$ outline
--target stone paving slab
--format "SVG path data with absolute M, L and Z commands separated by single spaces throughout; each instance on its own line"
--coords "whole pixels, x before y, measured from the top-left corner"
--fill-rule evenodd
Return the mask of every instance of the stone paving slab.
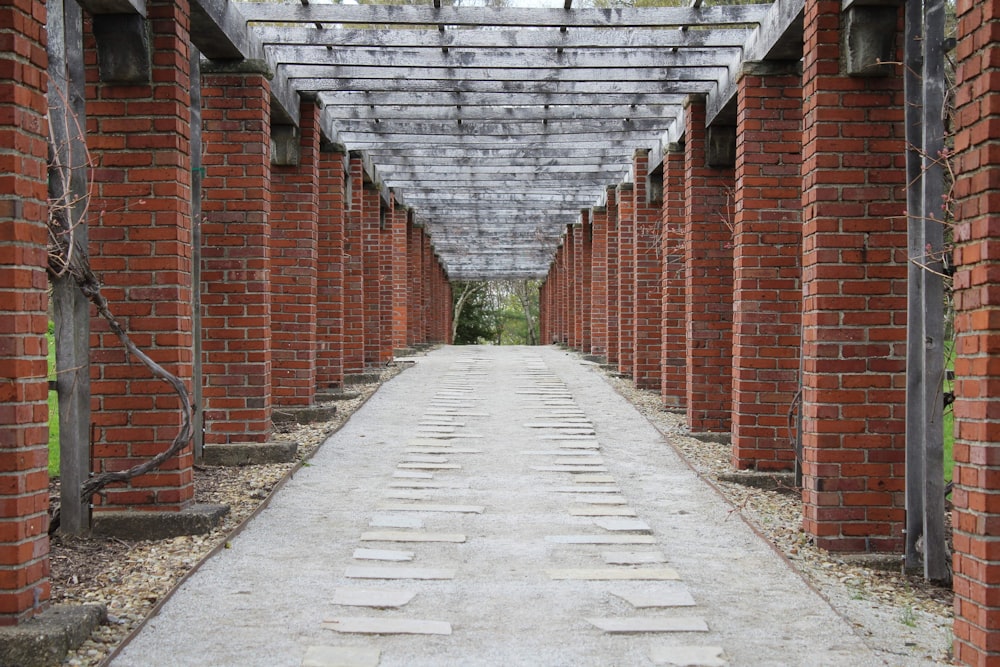
M 380 649 L 367 647 L 321 646 L 309 646 L 300 667 L 378 667 L 380 661 L 381 653 Z
M 617 518 L 598 518 L 593 521 L 594 524 L 606 530 L 616 532 L 651 532 L 650 526 L 645 522 L 639 519 Z
M 418 518 L 410 516 L 375 516 L 369 521 L 369 526 L 383 528 L 407 528 L 416 529 L 423 528 L 423 521 Z
M 617 634 L 644 633 L 702 632 L 709 632 L 709 626 L 703 618 L 697 617 L 625 617 L 623 618 L 590 618 L 586 620 L 605 632 Z
M 380 634 L 414 634 L 449 635 L 453 632 L 450 623 L 440 621 L 397 618 L 365 617 L 342 617 L 329 620 L 323 623 L 323 627 L 341 633 Z
M 345 571 L 345 577 L 355 579 L 414 579 L 433 580 L 454 579 L 455 571 L 451 569 L 431 568 L 397 567 L 350 566 Z
M 335 605 L 352 606 L 360 606 L 376 608 L 397 608 L 407 605 L 416 595 L 416 591 L 363 589 L 359 588 L 337 588 L 330 602 Z
M 399 542 L 403 543 L 408 542 L 440 542 L 461 543 L 466 541 L 465 534 L 420 532 L 386 531 L 371 531 L 363 533 L 360 537 L 361 541 Z
M 594 517 L 605 516 L 632 517 L 636 517 L 636 511 L 628 507 L 618 506 L 601 506 L 596 506 L 581 508 L 570 508 L 568 513 L 572 516 Z
M 353 554 L 353 558 L 361 560 L 370 560 L 393 561 L 401 562 L 414 560 L 415 553 L 411 551 L 391 550 L 371 549 L 359 548 L 354 550 Z
M 645 551 L 641 552 L 631 551 L 617 551 L 615 552 L 603 552 L 602 557 L 607 564 L 629 565 L 659 563 L 667 562 L 666 555 L 658 551 Z
M 637 609 L 696 606 L 696 602 L 688 590 L 666 590 L 618 591 L 612 590 L 611 594 L 623 599 Z
M 457 513 L 467 513 L 480 514 L 484 512 L 485 507 L 477 505 L 451 505 L 441 504 L 419 503 L 408 504 L 402 503 L 383 504 L 378 509 L 382 511 L 401 511 L 424 512 Z

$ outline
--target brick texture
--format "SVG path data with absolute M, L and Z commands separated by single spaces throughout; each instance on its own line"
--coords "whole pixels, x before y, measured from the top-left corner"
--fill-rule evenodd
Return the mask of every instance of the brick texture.
M 409 287 L 409 278 L 408 269 L 409 261 L 408 230 L 411 224 L 411 216 L 407 209 L 394 202 L 394 213 L 390 230 L 391 242 L 392 284 L 392 304 L 391 308 L 392 322 L 392 347 L 398 349 L 406 348 L 407 344 L 409 302 L 407 294 Z
M 661 325 L 662 346 L 661 353 L 661 395 L 665 407 L 675 409 L 684 408 L 686 397 L 685 277 L 684 266 L 683 237 L 685 224 L 684 189 L 684 150 L 676 145 L 665 151 L 663 160 L 663 197 L 661 235 L 662 278 L 661 283 L 662 320 Z
M 271 266 L 272 309 L 272 393 L 274 405 L 305 406 L 313 404 L 316 390 L 317 322 L 317 282 L 319 191 L 318 162 L 320 137 L 318 105 L 305 101 L 300 105 L 299 152 L 298 164 L 293 166 L 276 166 L 272 167 Z
M 50 596 L 49 573 L 47 441 L 48 432 L 46 332 L 47 326 L 47 174 L 48 136 L 46 95 L 45 4 L 31 0 L 3 0 L 0 4 L 0 34 L 7 46 L 0 55 L 0 66 L 6 75 L 0 80 L 0 112 L 6 120 L 0 129 L 6 149 L 0 157 L 0 300 L 0 418 L 0 576 L 0 625 L 14 625 L 45 609 Z
M 955 138 L 958 174 L 953 193 L 957 201 L 956 219 L 960 221 L 954 230 L 956 274 L 954 278 L 956 318 L 954 482 L 954 589 L 955 593 L 954 654 L 961 665 L 1000 666 L 1000 553 L 997 540 L 1000 511 L 1000 431 L 996 419 L 1000 402 L 1000 375 L 995 352 L 1000 348 L 1000 292 L 997 288 L 1000 259 L 998 215 L 1000 211 L 1000 189 L 996 177 L 1000 163 L 998 124 L 1000 117 L 1000 83 L 993 72 L 1000 55 L 997 37 L 1000 21 L 996 3 L 977 0 L 960 0 L 956 6 L 959 33 L 956 106 L 960 127 Z
M 794 465 L 793 433 L 788 430 L 788 414 L 798 389 L 801 306 L 801 77 L 797 63 L 782 65 L 747 63 L 738 82 L 738 112 L 735 202 L 732 460 L 737 469 L 791 469 Z
M 730 428 L 731 405 L 732 297 L 732 207 L 733 169 L 708 166 L 704 96 L 692 96 L 687 103 L 685 145 L 685 226 L 684 230 L 686 351 L 687 367 L 686 404 L 688 426 L 695 432 L 728 432 Z
M 901 549 L 904 512 L 904 437 L 906 262 L 902 77 L 850 77 L 841 75 L 841 4 L 833 0 L 808 0 L 805 7 L 805 48 L 803 66 L 803 438 L 804 528 L 822 548 L 838 551 L 896 551 Z
M 95 50 L 88 47 L 88 138 L 95 167 L 89 222 L 91 265 L 103 282 L 103 291 L 112 311 L 137 346 L 190 387 L 193 364 L 192 309 L 192 264 L 189 41 L 187 3 L 156 0 L 147 3 L 148 26 L 156 50 L 150 84 L 129 86 L 99 84 L 96 80 Z M 181 425 L 181 412 L 173 389 L 130 358 L 105 321 L 96 317 L 91 327 L 92 373 L 91 393 L 94 430 L 93 464 L 96 471 L 124 470 L 168 448 Z M 104 506 L 180 510 L 193 500 L 192 452 L 188 447 L 152 474 L 109 488 L 95 501 Z
M 365 331 L 364 308 L 365 298 L 364 283 L 365 279 L 362 222 L 363 196 L 363 164 L 360 156 L 351 155 L 349 161 L 349 193 L 350 207 L 345 218 L 343 308 L 343 363 L 345 375 L 357 374 L 363 372 L 365 365 Z
M 620 289 L 618 272 L 621 260 L 619 253 L 618 238 L 618 217 L 617 194 L 615 188 L 606 188 L 607 237 L 606 269 L 607 289 L 607 363 L 616 365 L 619 361 L 619 293 Z
M 319 191 L 317 293 L 317 387 L 321 389 L 341 388 L 343 384 L 343 309 L 345 194 L 345 179 L 344 156 L 341 152 L 323 151 L 319 153 Z
M 635 240 L 633 296 L 634 304 L 633 338 L 634 352 L 632 377 L 637 387 L 659 391 L 661 382 L 661 365 L 662 343 L 661 332 L 662 318 L 660 242 L 661 202 L 650 199 L 648 184 L 648 151 L 639 151 L 634 155 L 633 164 L 634 186 L 632 191 L 633 201 Z
M 633 185 L 625 182 L 617 187 L 617 211 L 618 215 L 617 236 L 617 276 L 618 282 L 617 305 L 618 340 L 618 367 L 620 372 L 631 377 L 634 371 L 635 293 L 635 227 Z
M 591 299 L 590 334 L 591 354 L 607 358 L 607 306 L 608 296 L 607 273 L 607 210 L 605 206 L 591 210 L 591 268 L 590 293 Z

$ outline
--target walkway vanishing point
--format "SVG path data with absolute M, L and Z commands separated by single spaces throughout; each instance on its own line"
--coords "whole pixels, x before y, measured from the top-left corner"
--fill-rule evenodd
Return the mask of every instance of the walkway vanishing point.
M 883 664 L 833 611 L 681 461 L 659 433 L 585 363 L 554 348 L 449 347 L 434 352 L 381 388 L 284 488 L 244 532 L 193 576 L 112 663 L 115 667 L 158 665 L 321 666 L 344 665 L 466 666 L 753 665 L 861 666 Z

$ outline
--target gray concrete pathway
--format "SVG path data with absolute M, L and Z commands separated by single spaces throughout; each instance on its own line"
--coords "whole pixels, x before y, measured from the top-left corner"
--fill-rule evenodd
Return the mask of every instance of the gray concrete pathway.
M 437 350 L 387 384 L 334 435 L 240 536 L 192 577 L 112 664 L 126 666 L 463 666 L 794 665 L 852 667 L 882 664 L 840 618 L 676 456 L 659 433 L 605 382 L 593 366 L 554 348 L 464 347 Z

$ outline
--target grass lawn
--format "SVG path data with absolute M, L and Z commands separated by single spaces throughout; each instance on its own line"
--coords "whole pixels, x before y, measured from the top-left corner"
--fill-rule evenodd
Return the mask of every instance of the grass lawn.
M 48 394 L 49 420 L 49 438 L 48 445 L 49 459 L 48 468 L 50 477 L 58 477 L 60 470 L 59 425 L 58 395 L 56 391 L 50 390 Z M 52 323 L 50 322 L 49 331 L 47 335 L 48 343 L 48 380 L 55 380 L 55 343 Z

